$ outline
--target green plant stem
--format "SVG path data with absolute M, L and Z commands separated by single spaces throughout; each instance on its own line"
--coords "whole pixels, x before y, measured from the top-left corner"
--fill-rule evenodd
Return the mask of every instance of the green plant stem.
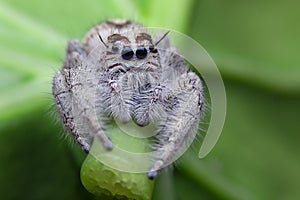
M 88 191 L 99 197 L 107 199 L 138 199 L 149 200 L 152 198 L 152 194 L 154 181 L 147 178 L 146 171 L 142 172 L 138 170 L 145 160 L 136 159 L 130 159 L 132 154 L 131 152 L 135 152 L 144 153 L 149 151 L 149 145 L 148 140 L 144 139 L 133 138 L 125 133 L 124 133 L 116 125 L 106 131 L 114 144 L 115 148 L 111 151 L 107 151 L 102 148 L 102 146 L 96 138 L 95 139 L 90 152 L 82 166 L 81 173 L 81 179 L 83 184 Z M 124 153 L 119 153 L 116 149 L 118 148 L 125 150 Z M 107 158 L 109 164 L 105 163 Z M 144 131 L 148 131 L 146 126 Z M 146 166 L 147 170 L 150 166 Z

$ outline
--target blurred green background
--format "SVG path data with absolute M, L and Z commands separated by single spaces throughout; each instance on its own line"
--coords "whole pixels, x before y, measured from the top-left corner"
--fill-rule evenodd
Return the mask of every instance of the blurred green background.
M 66 42 L 72 38 L 82 38 L 87 30 L 94 25 L 109 18 L 125 18 L 140 22 L 147 26 L 156 26 L 172 28 L 184 33 L 198 41 L 210 54 L 218 66 L 222 74 L 226 88 L 228 105 L 227 116 L 224 129 L 219 141 L 213 151 L 206 158 L 199 160 L 197 156 L 197 147 L 186 153 L 174 169 L 174 175 L 162 175 L 157 182 L 154 193 L 154 199 L 290 199 L 300 199 L 300 125 L 299 121 L 300 111 L 300 18 L 300 1 L 260 0 L 247 1 L 230 0 L 226 1 L 216 0 L 164 0 L 141 1 L 118 0 L 103 1 L 97 0 L 76 1 L 44 0 L 0 0 L 0 199 L 10 200 L 17 199 L 28 199 L 32 200 L 49 199 L 96 199 L 82 187 L 79 177 L 80 166 L 85 156 L 76 145 L 64 137 L 61 122 L 56 120 L 51 93 L 51 80 L 57 70 L 61 68 L 65 53 Z

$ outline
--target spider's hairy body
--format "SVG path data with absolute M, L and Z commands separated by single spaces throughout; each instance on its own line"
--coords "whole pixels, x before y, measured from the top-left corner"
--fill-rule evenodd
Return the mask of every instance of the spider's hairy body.
M 181 147 L 193 139 L 197 131 L 199 122 L 203 112 L 203 87 L 199 77 L 194 73 L 189 71 L 183 59 L 171 45 L 168 39 L 157 40 L 153 39 L 146 29 L 139 25 L 125 20 L 112 20 L 101 24 L 91 29 L 87 34 L 82 43 L 77 40 L 71 40 L 68 45 L 66 59 L 62 70 L 56 74 L 53 83 L 53 94 L 64 123 L 69 129 L 84 151 L 88 152 L 94 137 L 99 139 L 105 149 L 111 150 L 114 146 L 105 133 L 105 121 L 115 119 L 123 123 L 133 120 L 137 125 L 146 126 L 150 123 L 155 123 L 157 127 L 156 144 L 152 146 L 156 152 L 153 164 L 148 173 L 150 179 L 155 178 L 160 170 L 177 155 Z

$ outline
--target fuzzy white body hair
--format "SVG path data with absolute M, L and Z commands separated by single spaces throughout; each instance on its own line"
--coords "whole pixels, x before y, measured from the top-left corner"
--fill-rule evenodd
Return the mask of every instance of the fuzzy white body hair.
M 67 54 L 63 69 L 57 73 L 53 81 L 53 92 L 59 112 L 65 125 L 71 132 L 84 151 L 88 152 L 94 137 L 98 138 L 106 150 L 111 150 L 114 146 L 105 133 L 106 121 L 116 119 L 124 124 L 132 120 L 140 126 L 146 126 L 150 123 L 157 123 L 157 130 L 156 141 L 152 146 L 155 153 L 153 164 L 148 173 L 148 178 L 153 179 L 158 175 L 159 171 L 172 161 L 178 155 L 182 152 L 195 136 L 203 111 L 203 88 L 200 78 L 194 73 L 189 71 L 183 59 L 175 48 L 171 46 L 168 38 L 163 38 L 159 43 L 152 40 L 146 29 L 139 25 L 128 21 L 108 21 L 95 27 L 88 32 L 82 43 L 77 40 L 71 40 L 68 45 Z

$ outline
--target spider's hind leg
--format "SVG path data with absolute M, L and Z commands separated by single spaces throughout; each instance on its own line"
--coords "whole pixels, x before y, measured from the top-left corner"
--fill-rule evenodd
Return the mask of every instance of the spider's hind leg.
M 165 120 L 161 121 L 160 128 L 157 136 L 158 144 L 155 148 L 156 152 L 155 160 L 147 175 L 149 179 L 154 179 L 158 174 L 160 170 L 177 159 L 181 154 L 185 151 L 196 135 L 198 129 L 198 125 L 203 112 L 203 89 L 202 84 L 199 77 L 195 73 L 191 72 L 188 72 L 181 75 L 178 81 L 178 86 L 173 89 L 170 93 L 173 105 L 171 109 L 168 112 Z

